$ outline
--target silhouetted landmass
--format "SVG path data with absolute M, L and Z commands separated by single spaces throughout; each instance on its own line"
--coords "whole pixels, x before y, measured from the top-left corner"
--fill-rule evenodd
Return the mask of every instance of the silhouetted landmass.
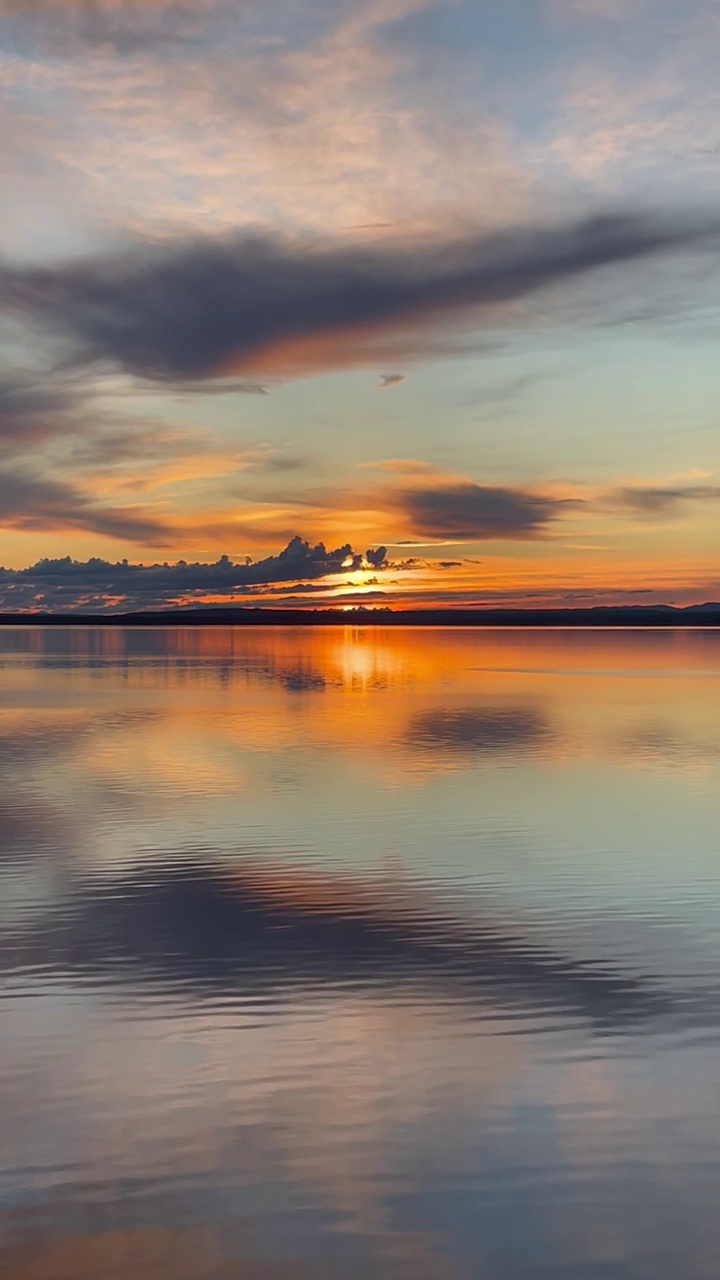
M 123 614 L 70 612 L 61 614 L 43 613 L 0 614 L 0 625 L 117 626 L 344 626 L 464 627 L 720 627 L 720 603 L 708 603 L 680 608 L 668 605 L 626 606 L 598 606 L 587 608 L 529 609 L 447 608 L 394 611 L 388 608 L 342 610 L 249 608 L 241 606 L 189 606 Z

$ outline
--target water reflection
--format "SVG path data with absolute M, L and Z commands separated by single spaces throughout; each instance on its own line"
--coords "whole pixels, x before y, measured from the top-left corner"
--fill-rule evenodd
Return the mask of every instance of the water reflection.
M 434 754 L 444 751 L 467 753 L 486 753 L 509 752 L 515 755 L 519 752 L 539 747 L 547 743 L 552 734 L 551 726 L 543 714 L 532 707 L 439 708 L 422 711 L 410 724 L 406 740 L 414 748 Z
M 0 1270 L 12 1280 L 388 1277 L 392 1280 L 514 1280 L 533 1276 L 715 1278 L 720 1254 L 715 1191 L 720 1144 L 717 1092 L 720 972 L 720 785 L 720 637 L 715 633 L 138 631 L 26 629 L 0 631 Z
M 290 986 L 302 994 L 326 990 L 334 997 L 340 988 L 399 990 L 417 1001 L 426 996 L 489 1004 L 495 1009 L 535 1006 L 584 1017 L 601 1028 L 620 1030 L 627 1022 L 672 1011 L 672 1001 L 644 978 L 614 970 L 610 963 L 587 965 L 555 953 L 536 941 L 504 931 L 500 922 L 472 922 L 440 911 L 430 895 L 380 877 L 353 878 L 286 869 L 270 860 L 222 871 L 206 859 L 155 867 L 150 875 L 115 879 L 110 894 L 105 883 L 72 887 L 72 907 L 44 917 L 37 926 L 13 932 L 9 947 L 0 946 L 1 970 L 37 970 L 51 952 L 53 967 L 59 974 L 90 977 L 118 975 L 120 962 L 130 967 L 130 980 L 162 980 L 189 996 L 227 988 L 244 999 L 251 992 L 288 994 Z

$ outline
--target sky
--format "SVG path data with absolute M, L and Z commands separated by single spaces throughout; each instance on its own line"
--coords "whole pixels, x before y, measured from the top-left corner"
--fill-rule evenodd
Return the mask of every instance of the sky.
M 720 6 L 712 0 L 400 0 L 0 0 L 0 182 L 0 610 L 119 610 L 193 602 L 351 607 L 492 604 L 696 603 L 720 599 L 720 437 L 718 433 L 720 304 Z

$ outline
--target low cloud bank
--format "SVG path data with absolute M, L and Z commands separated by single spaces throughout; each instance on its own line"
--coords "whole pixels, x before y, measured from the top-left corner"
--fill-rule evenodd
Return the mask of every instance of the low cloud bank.
M 159 607 L 205 597 L 232 599 L 256 587 L 285 583 L 291 591 L 300 578 L 309 582 L 366 567 L 379 568 L 387 561 L 385 548 L 369 549 L 365 556 L 354 551 L 349 543 L 329 551 L 322 542 L 314 546 L 296 536 L 279 554 L 254 562 L 249 559 L 237 564 L 225 555 L 213 563 L 133 564 L 125 560 L 113 563 L 97 558 L 82 562 L 69 558 L 43 559 L 25 570 L 0 569 L 0 609 L 5 612 L 38 611 L 70 612 L 74 610 L 100 612 Z

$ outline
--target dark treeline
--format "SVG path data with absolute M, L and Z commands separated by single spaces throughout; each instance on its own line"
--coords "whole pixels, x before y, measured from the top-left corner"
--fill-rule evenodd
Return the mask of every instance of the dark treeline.
M 71 612 L 62 614 L 40 613 L 0 614 L 0 625 L 117 626 L 292 626 L 511 627 L 720 627 L 720 607 L 719 603 L 679 608 L 668 606 L 598 606 L 589 608 L 523 609 L 450 608 L 395 611 L 388 609 L 333 610 L 329 609 L 308 610 L 229 607 L 183 607 L 123 614 Z

